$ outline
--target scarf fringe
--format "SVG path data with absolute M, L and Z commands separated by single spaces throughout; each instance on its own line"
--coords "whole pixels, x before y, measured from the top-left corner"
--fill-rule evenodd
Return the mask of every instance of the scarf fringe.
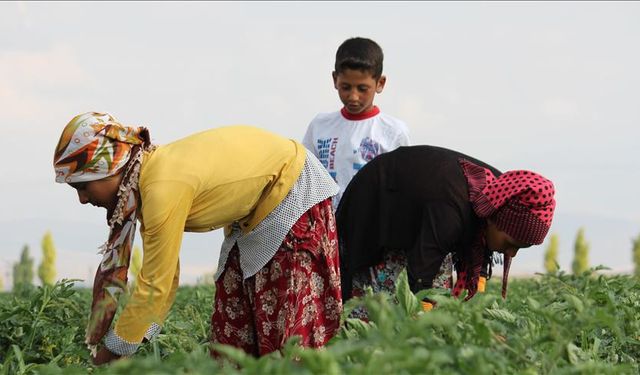
M 488 217 L 495 213 L 497 209 L 493 205 L 483 191 L 485 187 L 489 184 L 488 178 L 486 174 L 488 170 L 473 163 L 463 158 L 459 158 L 459 162 L 462 168 L 464 174 L 467 180 L 469 193 L 469 200 L 472 204 L 474 211 L 479 217 L 484 218 Z M 489 180 L 496 179 L 490 171 L 490 176 Z
M 124 228 L 124 221 L 134 221 L 138 219 L 135 216 L 136 208 L 126 216 L 125 208 L 131 197 L 138 189 L 139 175 L 144 151 L 152 151 L 157 147 L 154 145 L 149 145 L 145 147 L 141 147 L 136 150 L 134 155 L 129 162 L 124 173 L 123 180 L 120 185 L 117 192 L 118 201 L 114 212 L 109 220 L 109 237 L 107 241 L 98 247 L 98 254 L 104 255 L 106 259 L 109 252 L 116 250 L 116 246 L 114 245 L 112 236 L 116 229 L 116 224 Z M 135 224 L 133 230 L 135 232 Z
M 109 221 L 110 230 L 112 230 L 116 224 L 122 224 L 125 219 L 125 208 L 130 196 L 130 193 L 138 190 L 138 183 L 139 175 L 143 153 L 143 149 L 139 148 L 131 159 L 124 174 L 123 180 L 119 187 L 117 192 L 118 200 L 116 207 L 112 216 Z

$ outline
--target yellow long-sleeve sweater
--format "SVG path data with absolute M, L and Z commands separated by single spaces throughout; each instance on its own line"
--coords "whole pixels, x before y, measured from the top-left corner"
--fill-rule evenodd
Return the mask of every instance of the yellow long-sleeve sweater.
M 246 126 L 231 126 L 201 132 L 157 148 L 144 156 L 141 168 L 139 184 L 141 200 L 140 230 L 143 242 L 143 264 L 132 296 L 125 307 L 114 328 L 117 336 L 130 343 L 140 343 L 151 323 L 162 324 L 174 300 L 179 278 L 178 255 L 184 231 L 202 232 L 217 229 L 238 221 L 245 232 L 249 232 L 283 200 L 299 176 L 305 161 L 306 151 L 300 143 L 257 128 Z

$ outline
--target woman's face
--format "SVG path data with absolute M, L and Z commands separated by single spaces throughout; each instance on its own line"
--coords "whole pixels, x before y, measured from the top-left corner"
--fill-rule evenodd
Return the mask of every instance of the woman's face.
M 69 183 L 69 185 L 76 189 L 80 203 L 85 204 L 89 203 L 95 206 L 105 208 L 107 211 L 107 220 L 111 217 L 116 206 L 118 197 L 117 196 L 118 189 L 122 178 L 122 173 L 117 173 L 117 174 L 98 180 L 75 183 Z
M 494 251 L 513 257 L 515 257 L 520 248 L 527 248 L 531 246 L 531 244 L 522 243 L 510 236 L 505 232 L 498 229 L 496 225 L 491 220 L 487 220 L 487 226 L 485 234 L 486 244 L 490 251 Z

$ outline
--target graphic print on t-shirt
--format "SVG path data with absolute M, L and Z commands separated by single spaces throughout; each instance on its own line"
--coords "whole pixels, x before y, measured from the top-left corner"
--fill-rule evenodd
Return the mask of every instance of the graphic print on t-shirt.
M 379 155 L 409 144 L 407 125 L 404 122 L 381 112 L 372 113 L 371 117 L 356 120 L 348 118 L 340 111 L 318 114 L 311 122 L 303 138 L 303 143 L 305 147 L 313 152 L 330 175 L 340 187 L 340 192 L 333 198 L 334 208 L 338 206 L 342 194 L 353 177 L 363 166 Z
M 329 173 L 332 178 L 336 181 L 336 172 L 335 163 L 336 151 L 338 140 L 337 136 L 332 138 L 318 139 L 317 141 L 318 159 Z
M 358 152 L 365 163 L 353 163 L 353 169 L 357 171 L 362 168 L 364 164 L 370 161 L 381 153 L 382 148 L 381 144 L 369 137 L 366 137 L 361 140 L 358 150 Z

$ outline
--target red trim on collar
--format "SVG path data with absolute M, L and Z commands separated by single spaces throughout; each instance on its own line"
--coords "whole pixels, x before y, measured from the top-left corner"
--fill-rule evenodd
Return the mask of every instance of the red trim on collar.
M 341 109 L 341 113 L 344 118 L 348 120 L 357 121 L 364 120 L 375 116 L 379 114 L 380 112 L 379 108 L 377 106 L 373 106 L 369 111 L 358 114 L 352 114 L 347 111 L 344 107 Z

